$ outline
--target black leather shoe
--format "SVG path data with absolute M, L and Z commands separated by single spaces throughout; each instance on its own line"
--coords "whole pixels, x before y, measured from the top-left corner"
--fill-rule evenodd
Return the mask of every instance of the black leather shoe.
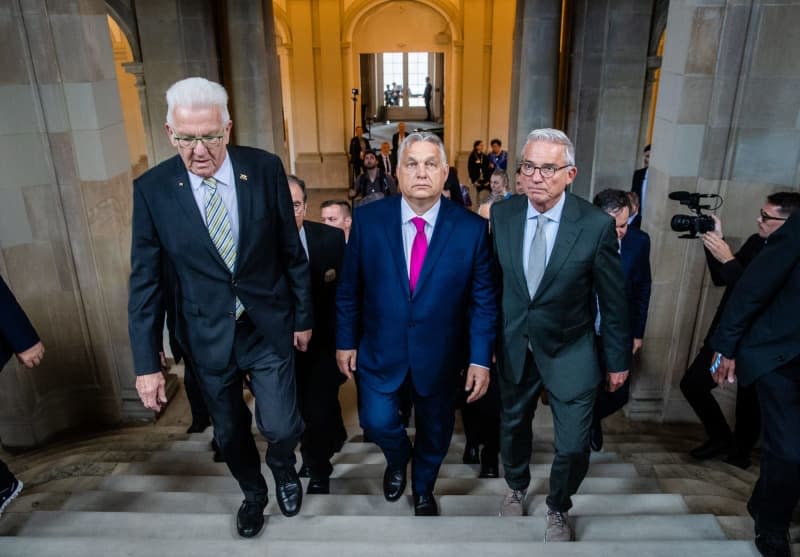
M 432 494 L 422 495 L 414 494 L 413 498 L 414 504 L 414 510 L 415 516 L 439 516 L 439 512 L 437 504 Z
M 263 511 L 266 506 L 266 499 L 263 503 L 244 500 L 237 513 L 237 530 L 239 535 L 246 538 L 250 538 L 255 536 L 262 530 L 264 523 L 264 516 Z
M 465 447 L 462 459 L 463 464 L 477 464 L 480 462 L 479 455 L 479 451 L 478 446 L 474 445 L 468 443 Z
M 702 445 L 689 451 L 690 456 L 698 460 L 707 460 L 721 455 L 730 453 L 732 446 L 731 442 L 727 440 L 719 440 L 711 439 Z
M 276 496 L 279 507 L 283 515 L 290 517 L 298 514 L 302 504 L 302 498 L 303 492 L 301 482 L 295 471 L 291 466 L 283 469 L 273 470 L 276 487 Z
M 593 451 L 597 452 L 602 450 L 604 441 L 602 427 L 601 422 L 592 423 L 590 429 L 590 447 Z
M 330 482 L 329 478 L 311 478 L 307 486 L 306 493 L 309 494 L 330 494 Z
M 211 425 L 209 419 L 200 419 L 198 420 L 193 420 L 190 426 L 187 428 L 186 433 L 189 434 L 196 433 L 200 433 L 204 431 Z
M 302 478 L 307 477 L 311 477 L 311 471 L 310 467 L 306 464 L 304 463 L 301 467 L 298 472 L 298 476 Z
M 481 462 L 479 476 L 481 478 L 495 478 L 499 477 L 499 470 L 498 457 L 496 453 L 489 453 L 485 448 L 481 453 Z
M 765 557 L 791 557 L 791 547 L 790 545 L 788 531 L 782 531 L 760 530 L 756 527 L 755 544 L 760 553 Z
M 211 448 L 213 452 L 213 462 L 224 462 L 224 458 L 218 445 L 214 439 L 212 439 L 211 444 Z
M 390 502 L 397 501 L 404 493 L 406 486 L 406 466 L 394 469 L 387 465 L 384 475 L 383 482 L 383 488 L 385 499 Z
M 737 452 L 727 456 L 723 460 L 727 463 L 737 467 L 743 470 L 745 470 L 750 467 L 752 463 L 749 454 L 744 454 Z

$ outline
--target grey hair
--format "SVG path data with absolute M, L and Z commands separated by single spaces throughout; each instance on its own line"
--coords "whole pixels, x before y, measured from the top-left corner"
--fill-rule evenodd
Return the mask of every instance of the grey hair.
M 554 144 L 563 145 L 567 148 L 565 149 L 566 163 L 570 166 L 575 166 L 575 154 L 574 145 L 565 133 L 559 130 L 550 128 L 544 128 L 542 129 L 536 129 L 530 132 L 523 147 L 523 152 L 529 143 L 539 141 Z
M 219 109 L 223 127 L 229 123 L 230 117 L 227 105 L 228 101 L 228 94 L 222 85 L 201 77 L 191 77 L 176 82 L 166 91 L 167 109 L 166 121 L 170 126 L 174 126 L 173 111 L 178 106 L 193 108 L 204 108 L 215 107 Z
M 433 133 L 422 131 L 424 132 L 414 132 L 406 136 L 405 138 L 398 148 L 398 161 L 402 161 L 405 150 L 411 145 L 417 142 L 422 141 L 434 144 L 438 148 L 442 166 L 447 169 L 448 165 L 444 146 L 440 137 Z

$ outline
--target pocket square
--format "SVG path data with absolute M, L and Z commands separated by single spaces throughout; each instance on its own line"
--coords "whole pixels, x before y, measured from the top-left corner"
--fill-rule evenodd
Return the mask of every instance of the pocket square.
M 336 273 L 335 269 L 331 268 L 331 269 L 326 270 L 324 274 L 324 282 L 329 283 L 327 282 L 332 282 L 336 280 Z

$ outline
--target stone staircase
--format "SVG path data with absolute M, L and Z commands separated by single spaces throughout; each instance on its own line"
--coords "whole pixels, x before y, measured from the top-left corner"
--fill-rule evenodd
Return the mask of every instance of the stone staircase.
M 379 557 L 456 555 L 460 557 L 562 555 L 593 556 L 758 556 L 752 540 L 752 521 L 746 516 L 745 503 L 757 474 L 717 462 L 696 464 L 683 455 L 698 441 L 678 426 L 630 424 L 619 418 L 619 429 L 607 428 L 605 452 L 593 453 L 588 475 L 575 499 L 571 515 L 578 541 L 571 544 L 543 544 L 545 501 L 552 450 L 552 429 L 546 417 L 537 416 L 535 449 L 531 464 L 533 478 L 527 501 L 527 517 L 511 519 L 496 516 L 506 487 L 503 479 L 477 479 L 478 466 L 461 464 L 464 434 L 456 433 L 435 490 L 442 517 L 414 518 L 410 494 L 394 504 L 383 500 L 381 482 L 385 462 L 378 448 L 355 434 L 336 457 L 330 495 L 305 496 L 301 515 L 287 520 L 271 498 L 266 526 L 261 536 L 247 541 L 236 536 L 234 514 L 243 498 L 224 465 L 213 462 L 209 444 L 211 433 L 185 435 L 185 426 L 146 426 L 125 428 L 65 442 L 12 459 L 11 466 L 27 487 L 0 519 L 0 554 L 4 557 L 171 555 L 227 557 L 261 555 Z M 794 555 L 800 555 L 799 530 L 794 528 Z M 271 473 L 264 474 L 273 491 Z

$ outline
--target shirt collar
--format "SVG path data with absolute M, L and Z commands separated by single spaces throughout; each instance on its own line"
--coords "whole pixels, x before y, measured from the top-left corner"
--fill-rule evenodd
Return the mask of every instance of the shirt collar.
M 529 200 L 527 207 L 527 213 L 526 218 L 531 219 L 537 217 L 541 214 L 545 215 L 550 220 L 556 222 L 560 222 L 565 202 L 566 194 L 567 193 L 563 192 L 558 202 L 551 208 L 547 211 L 543 213 L 538 212 L 531 204 Z
M 213 176 L 217 182 L 218 185 L 224 186 L 233 185 L 233 171 L 229 154 L 226 149 L 225 157 L 221 166 L 217 170 Z M 203 182 L 204 178 L 187 171 L 188 173 L 192 189 L 196 191 L 203 187 Z
M 441 204 L 441 198 L 426 212 L 422 215 L 416 215 L 404 197 L 401 197 L 401 221 L 403 225 L 410 223 L 411 219 L 418 216 L 425 220 L 427 224 L 433 227 L 437 219 Z

